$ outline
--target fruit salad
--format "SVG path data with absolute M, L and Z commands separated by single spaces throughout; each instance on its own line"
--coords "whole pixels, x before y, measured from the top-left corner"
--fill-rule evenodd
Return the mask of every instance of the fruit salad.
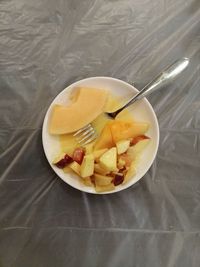
M 136 175 L 136 167 L 140 157 L 139 157 L 142 151 L 150 143 L 150 137 L 147 136 L 147 132 L 149 128 L 149 124 L 145 122 L 140 122 L 136 121 L 130 116 L 121 116 L 113 120 L 106 118 L 101 114 L 92 123 L 98 134 L 98 138 L 91 143 L 84 146 L 80 146 L 75 139 L 72 134 L 60 135 L 61 149 L 60 155 L 55 158 L 52 163 L 58 168 L 63 169 L 64 172 L 69 174 L 72 172 L 77 175 L 81 182 L 86 186 L 94 187 L 97 192 L 113 191 L 116 187 L 126 183 Z
M 147 146 L 151 139 L 145 134 L 149 126 L 143 123 L 116 121 L 106 123 L 98 139 L 94 142 L 83 147 L 77 146 L 71 155 L 63 153 L 52 162 L 59 168 L 63 169 L 63 171 L 68 173 L 72 171 L 77 174 L 81 181 L 87 186 L 93 186 L 97 192 L 101 192 L 114 190 L 116 186 L 126 183 L 136 174 L 136 165 L 142 150 Z

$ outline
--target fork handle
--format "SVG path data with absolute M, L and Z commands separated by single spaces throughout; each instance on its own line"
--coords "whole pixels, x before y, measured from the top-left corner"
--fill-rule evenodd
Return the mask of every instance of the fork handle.
M 141 90 L 126 103 L 125 105 L 114 112 L 113 113 L 114 118 L 119 113 L 125 108 L 132 104 L 136 101 L 141 99 L 141 98 L 145 97 L 153 92 L 162 88 L 167 85 L 185 69 L 186 69 L 189 63 L 189 59 L 187 58 L 183 58 L 176 61 L 165 69 L 154 79 L 149 83 Z

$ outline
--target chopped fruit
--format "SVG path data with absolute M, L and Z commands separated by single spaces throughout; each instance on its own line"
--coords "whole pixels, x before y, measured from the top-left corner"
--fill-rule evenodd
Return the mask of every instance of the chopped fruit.
M 123 173 L 119 173 L 115 174 L 115 176 L 113 182 L 115 186 L 116 186 L 123 183 L 124 179 L 124 177 Z
M 109 191 L 111 191 L 115 190 L 115 187 L 113 183 L 109 183 L 111 184 L 103 186 L 96 185 L 95 187 L 95 191 L 98 193 Z
M 83 160 L 85 154 L 85 150 L 83 148 L 79 147 L 80 148 L 76 148 L 73 153 L 73 160 L 77 162 L 79 164 L 81 164 Z
M 100 166 L 101 166 L 105 169 L 109 171 L 117 171 L 117 151 L 116 147 L 114 147 L 110 149 L 101 156 L 99 160 Z
M 80 129 L 95 119 L 99 115 L 103 112 L 103 109 L 107 99 L 107 93 L 105 90 L 101 90 L 93 88 L 80 88 L 78 93 L 75 98 L 76 101 L 72 102 L 68 106 L 58 105 L 54 105 L 52 110 L 51 115 L 49 126 L 49 130 L 50 134 L 64 134 L 71 133 Z M 89 98 L 89 104 L 87 103 Z
M 93 151 L 94 142 L 92 142 L 90 143 L 86 145 L 85 145 L 84 149 L 85 147 L 86 154 L 90 154 L 94 152 Z
M 58 138 L 60 142 L 62 154 L 53 161 L 53 164 L 62 169 L 64 173 L 78 175 L 77 177 L 84 185 L 93 187 L 97 193 L 111 191 L 115 190 L 115 186 L 126 183 L 132 179 L 136 172 L 136 166 L 140 159 L 140 153 L 146 146 L 150 142 L 150 138 L 146 134 L 150 124 L 143 122 L 136 122 L 128 109 L 126 109 L 119 113 L 114 120 L 108 117 L 105 112 L 117 110 L 117 106 L 122 106 L 122 102 L 108 95 L 106 91 L 92 88 L 75 88 L 69 98 L 70 102 L 68 106 L 54 105 L 50 119 L 49 130 L 50 134 L 60 134 Z M 90 122 L 98 138 L 90 143 L 81 147 L 76 139 L 73 135 L 75 131 L 81 128 Z M 73 177 L 77 176 L 71 175 Z
M 134 146 L 130 146 L 132 147 L 129 147 L 126 153 L 129 157 L 131 160 L 131 161 L 135 160 L 136 157 L 134 149 Z
M 68 166 L 71 164 L 68 165 L 62 169 L 64 173 L 73 173 L 72 169 Z
M 103 113 L 99 115 L 92 123 L 92 125 L 95 129 L 97 134 L 100 135 L 102 131 L 106 124 L 110 121 L 112 121 L 112 119 L 108 117 L 105 113 Z
M 103 148 L 105 149 L 95 150 L 93 153 L 95 160 L 102 156 L 107 150 L 108 152 L 108 149 L 107 148 Z
M 147 123 L 132 122 L 128 122 L 120 121 L 117 120 L 112 122 L 109 125 L 111 130 L 112 136 L 114 143 L 117 143 L 118 141 L 127 139 L 135 137 L 143 134 L 148 130 L 149 124 Z
M 127 174 L 128 168 L 126 168 L 125 166 L 119 170 L 119 173 L 122 173 L 125 177 L 126 172 Z
M 150 138 L 146 139 L 142 139 L 136 143 L 136 144 L 132 146 L 128 149 L 127 153 L 130 154 L 130 150 L 132 154 L 134 156 L 135 156 L 141 152 L 142 152 L 142 151 L 150 142 Z
M 118 155 L 123 153 L 126 152 L 130 145 L 130 140 L 120 140 L 122 141 L 118 141 L 116 144 L 117 149 L 117 153 Z
M 95 184 L 95 179 L 93 174 L 92 176 L 90 176 L 91 181 L 93 184 L 94 186 Z
M 131 164 L 131 165 L 126 174 L 123 182 L 124 183 L 128 182 L 136 173 L 135 165 L 133 161 Z
M 91 177 L 86 177 L 80 181 L 84 181 L 82 182 L 87 186 L 94 186 L 93 181 L 92 183 Z
M 94 156 L 91 154 L 84 156 L 83 161 L 80 168 L 81 177 L 85 178 L 86 177 L 93 175 L 94 171 Z
M 73 161 L 73 162 L 69 164 L 69 168 L 73 170 L 74 172 L 80 176 L 80 170 L 81 166 L 75 161 Z
M 126 153 L 119 155 L 119 161 L 122 160 L 120 161 L 125 161 L 125 167 L 130 167 L 132 160 L 130 156 Z
M 100 164 L 95 163 L 94 167 L 94 171 L 99 174 L 104 175 L 108 174 L 109 172 L 110 171 L 106 170 L 99 165 Z
M 108 185 L 112 182 L 113 178 L 113 177 L 101 175 L 99 174 L 94 174 L 95 180 L 95 184 L 99 186 L 103 186 Z
M 115 145 L 113 141 L 111 132 L 109 124 L 111 123 L 107 123 L 103 129 L 101 133 L 99 138 L 98 138 L 94 147 L 95 150 L 99 150 L 105 148 L 110 148 L 114 146 Z
M 55 165 L 59 168 L 63 169 L 65 167 L 70 163 L 74 161 L 73 160 L 69 155 L 65 154 L 66 155 L 62 155 L 62 157 L 59 157 L 54 160 L 53 163 Z
M 144 135 L 139 135 L 139 136 L 132 138 L 131 143 L 131 145 L 135 145 L 136 144 L 140 141 L 146 139 L 150 139 L 148 136 Z
M 66 154 L 67 153 L 60 153 L 59 155 L 55 157 L 52 163 L 55 164 L 61 160 L 64 159 L 64 158 Z
M 118 160 L 117 167 L 120 169 L 124 168 L 125 164 L 126 166 L 126 162 L 123 158 L 119 158 Z

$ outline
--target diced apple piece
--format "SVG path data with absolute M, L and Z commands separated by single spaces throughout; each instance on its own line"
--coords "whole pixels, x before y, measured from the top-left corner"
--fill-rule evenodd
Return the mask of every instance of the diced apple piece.
M 97 174 L 105 175 L 109 173 L 109 171 L 104 169 L 105 168 L 101 168 L 103 167 L 99 165 L 101 164 L 96 163 L 94 166 L 94 172 L 99 173 Z
M 109 171 L 117 171 L 117 151 L 116 147 L 114 147 L 110 149 L 106 152 L 100 157 L 99 162 L 100 166 L 101 166 L 105 169 Z
M 119 155 L 126 152 L 130 145 L 130 140 L 120 140 L 122 141 L 118 141 L 116 144 L 117 150 L 117 154 Z
M 57 166 L 57 167 L 62 169 L 66 167 L 67 165 L 73 161 L 73 160 L 69 155 L 62 153 L 62 154 L 55 158 L 53 162 L 53 164 Z
M 124 158 L 118 158 L 118 160 L 117 165 L 118 169 L 122 169 L 126 164 L 126 161 L 122 159 Z
M 114 177 L 106 176 L 98 174 L 95 173 L 94 175 L 95 179 L 95 184 L 99 186 L 103 186 L 108 185 L 112 182 L 113 178 Z
M 81 177 L 84 177 L 82 178 L 87 177 L 93 175 L 94 171 L 94 158 L 93 154 L 88 154 L 90 155 L 85 155 L 83 159 L 83 161 L 80 167 L 80 171 Z
M 138 154 L 150 143 L 150 138 L 146 139 L 141 140 L 134 145 L 135 146 L 130 147 L 131 151 L 132 151 L 131 153 L 136 156 Z M 127 152 L 128 154 L 128 151 Z
M 73 162 L 70 164 L 69 163 L 69 168 L 73 170 L 74 172 L 80 176 L 80 172 L 81 166 L 75 161 Z
M 130 167 L 132 160 L 132 159 L 129 155 L 128 153 L 125 153 L 118 156 L 118 161 L 124 161 L 125 162 L 124 166 L 126 167 Z
M 96 192 L 99 193 L 108 191 L 112 191 L 116 188 L 115 187 L 113 183 L 109 183 L 111 184 L 103 186 L 96 185 L 95 188 Z
M 141 141 L 145 139 L 150 139 L 148 136 L 144 135 L 139 135 L 139 136 L 132 138 L 130 145 L 133 146 L 131 145 L 135 145 L 140 141 Z
M 92 143 L 87 144 L 84 146 L 85 150 L 86 155 L 87 154 L 89 154 L 93 153 L 94 143 L 95 142 L 90 142 Z
M 62 152 L 64 153 L 61 153 L 57 156 L 56 156 L 52 162 L 54 164 L 55 164 L 61 160 L 65 157 L 66 153 Z
M 114 146 L 114 144 L 110 128 L 110 123 L 107 123 L 103 129 L 101 133 L 99 138 L 98 138 L 94 147 L 94 150 L 97 150 L 105 148 L 110 148 Z
M 87 186 L 94 186 L 94 185 L 91 180 L 91 177 L 85 177 L 85 178 L 80 180 L 83 180 L 80 182 L 82 182 Z
M 85 154 L 85 150 L 83 148 L 79 147 L 80 148 L 76 148 L 73 153 L 73 160 L 77 162 L 79 164 L 81 164 L 83 160 Z
M 127 172 L 124 179 L 123 184 L 129 181 L 136 173 L 135 165 L 134 162 L 132 162 L 130 167 Z
M 108 149 L 107 148 L 103 148 L 105 149 L 95 150 L 93 153 L 95 160 L 102 156 L 107 150 L 108 152 Z
M 134 146 L 130 146 L 132 147 L 129 147 L 126 153 L 129 157 L 131 160 L 131 161 L 135 160 L 136 156 L 135 152 L 133 148 L 134 148 Z
M 68 166 L 70 165 L 68 165 L 62 169 L 64 173 L 65 173 L 69 174 L 70 172 L 73 173 L 72 169 Z
M 116 186 L 123 183 L 124 179 L 124 174 L 122 173 L 116 173 L 114 177 L 114 178 L 113 182 L 115 186 Z
M 149 124 L 147 123 L 131 122 L 127 122 L 121 121 L 116 120 L 109 124 L 112 135 L 112 136 L 114 143 L 116 143 L 121 140 L 126 140 L 130 138 L 133 138 L 139 135 L 143 135 L 148 129 L 149 128 Z

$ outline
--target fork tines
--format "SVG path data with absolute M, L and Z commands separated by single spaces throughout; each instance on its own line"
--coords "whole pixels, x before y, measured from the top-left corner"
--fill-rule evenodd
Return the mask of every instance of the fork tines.
M 91 124 L 89 124 L 83 127 L 72 135 L 75 137 L 76 137 L 77 142 L 82 145 L 85 145 L 91 142 L 96 139 L 97 135 L 94 129 Z

